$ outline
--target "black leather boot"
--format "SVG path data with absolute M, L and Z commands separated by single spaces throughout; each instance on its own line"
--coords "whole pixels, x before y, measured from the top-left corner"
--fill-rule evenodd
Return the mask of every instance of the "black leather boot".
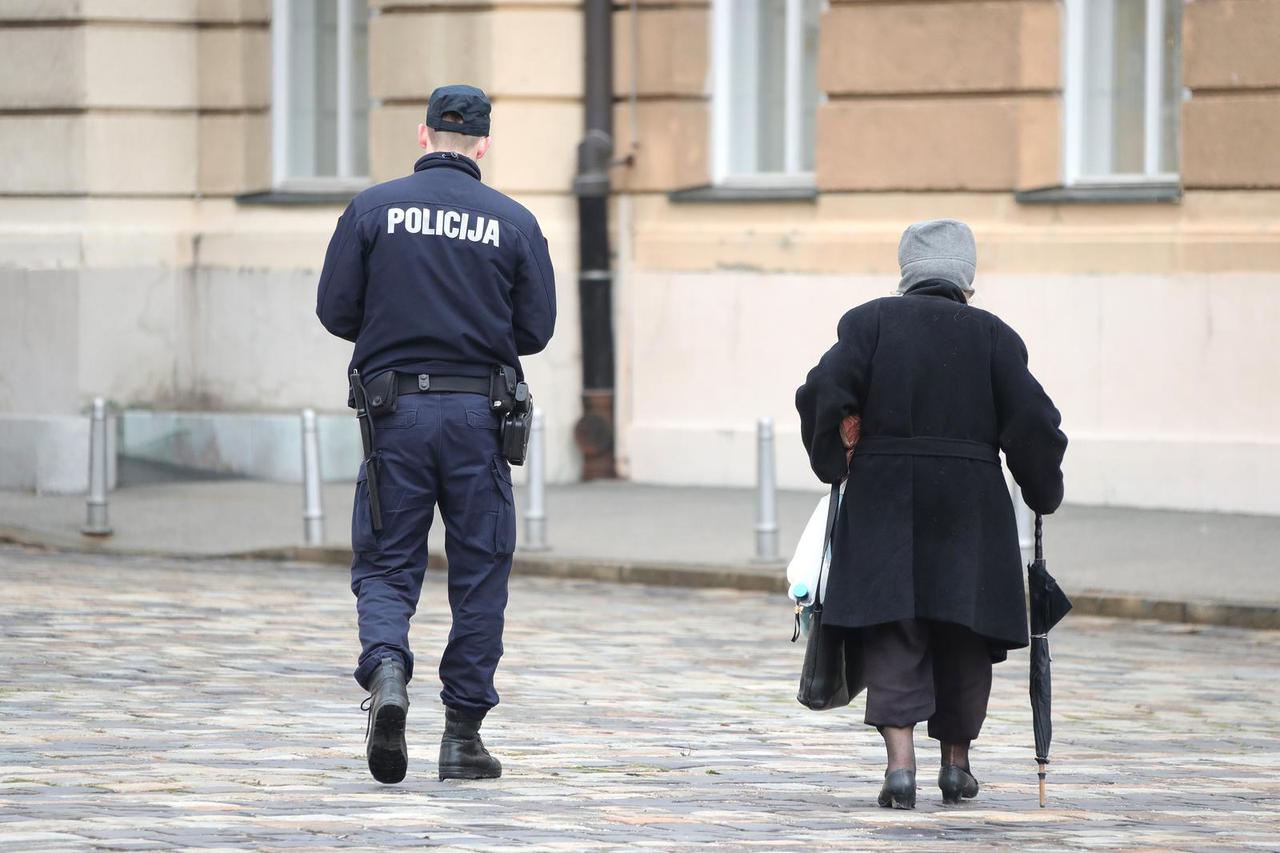
M 916 802 L 916 770 L 904 769 L 898 769 L 887 774 L 878 799 L 878 803 L 882 808 L 907 809 L 914 809 Z
M 955 765 L 944 765 L 939 772 L 938 785 L 942 792 L 944 804 L 955 804 L 960 802 L 961 798 L 972 799 L 976 797 L 979 792 L 979 783 L 968 769 Z
M 453 709 L 447 708 L 445 729 L 441 744 L 438 765 L 440 780 L 453 779 L 486 779 L 499 778 L 502 773 L 501 763 L 489 754 L 479 734 L 482 720 L 468 717 Z
M 365 701 L 365 708 L 370 712 L 366 736 L 366 752 L 369 770 L 376 780 L 385 784 L 395 784 L 403 780 L 407 771 L 407 746 L 405 736 L 406 717 L 409 704 L 403 662 L 397 658 L 384 658 L 370 679 L 370 695 Z

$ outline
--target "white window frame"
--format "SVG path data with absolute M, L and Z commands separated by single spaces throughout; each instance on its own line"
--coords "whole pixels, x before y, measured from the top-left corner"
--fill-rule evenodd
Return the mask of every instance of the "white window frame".
M 804 0 L 786 0 L 786 48 L 784 94 L 784 172 L 734 173 L 730 171 L 732 138 L 732 106 L 730 94 L 733 77 L 733 7 L 738 0 L 713 0 L 711 33 L 712 77 L 711 105 L 712 109 L 712 183 L 716 186 L 755 188 L 811 187 L 815 185 L 815 173 L 801 169 L 803 158 L 802 137 L 804 98 Z M 752 102 L 748 108 L 755 110 L 759 104 Z
M 1159 171 L 1162 142 L 1161 104 L 1164 85 L 1164 52 L 1163 21 L 1166 4 L 1183 0 L 1147 0 L 1145 21 L 1144 118 L 1144 168 L 1142 173 L 1090 175 L 1083 170 L 1086 96 L 1086 64 L 1087 60 L 1086 9 L 1091 0 L 1065 0 L 1066 31 L 1064 55 L 1064 183 L 1068 186 L 1093 185 L 1116 185 L 1179 182 L 1179 173 Z
M 354 162 L 355 157 L 352 79 L 355 18 L 351 0 L 337 0 L 337 87 L 336 126 L 337 176 L 297 176 L 289 174 L 290 110 L 290 37 L 293 0 L 273 0 L 271 28 L 272 48 L 272 157 L 273 185 L 276 189 L 321 192 L 350 187 L 362 187 L 369 183 L 368 175 L 356 174 Z

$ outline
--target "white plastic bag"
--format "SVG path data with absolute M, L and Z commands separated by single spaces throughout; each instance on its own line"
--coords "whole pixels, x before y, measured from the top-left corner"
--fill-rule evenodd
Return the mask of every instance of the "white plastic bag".
M 826 495 L 819 500 L 815 509 L 804 528 L 793 556 L 787 568 L 788 594 L 797 604 L 810 607 L 813 603 L 815 590 L 821 595 L 820 585 L 825 588 L 827 571 L 831 560 L 831 548 L 827 547 L 824 554 L 823 548 L 826 536 L 826 527 L 831 495 Z M 842 503 L 844 490 L 842 483 L 840 493 Z

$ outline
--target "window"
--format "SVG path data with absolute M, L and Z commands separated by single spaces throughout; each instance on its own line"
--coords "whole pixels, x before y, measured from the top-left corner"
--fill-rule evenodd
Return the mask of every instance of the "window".
M 368 170 L 368 149 L 367 0 L 274 0 L 272 28 L 273 54 L 273 172 L 276 188 L 305 191 L 331 189 L 336 185 L 364 183 Z
M 812 184 L 814 164 L 814 130 L 817 101 L 817 47 L 820 0 L 716 0 L 713 9 L 713 183 L 754 186 Z
M 1066 182 L 1075 185 L 1140 181 L 1172 182 L 1178 179 L 1178 127 L 1181 96 L 1180 61 L 1181 0 L 1066 0 Z

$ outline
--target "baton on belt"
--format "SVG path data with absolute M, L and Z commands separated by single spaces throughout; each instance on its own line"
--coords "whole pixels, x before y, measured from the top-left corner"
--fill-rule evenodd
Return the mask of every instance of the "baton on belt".
M 373 531 L 378 532 L 382 531 L 382 522 L 379 493 L 377 460 L 374 456 L 374 428 L 368 406 L 366 392 L 357 369 L 353 368 L 349 377 L 357 417 L 360 427 L 364 456 L 364 464 Z

